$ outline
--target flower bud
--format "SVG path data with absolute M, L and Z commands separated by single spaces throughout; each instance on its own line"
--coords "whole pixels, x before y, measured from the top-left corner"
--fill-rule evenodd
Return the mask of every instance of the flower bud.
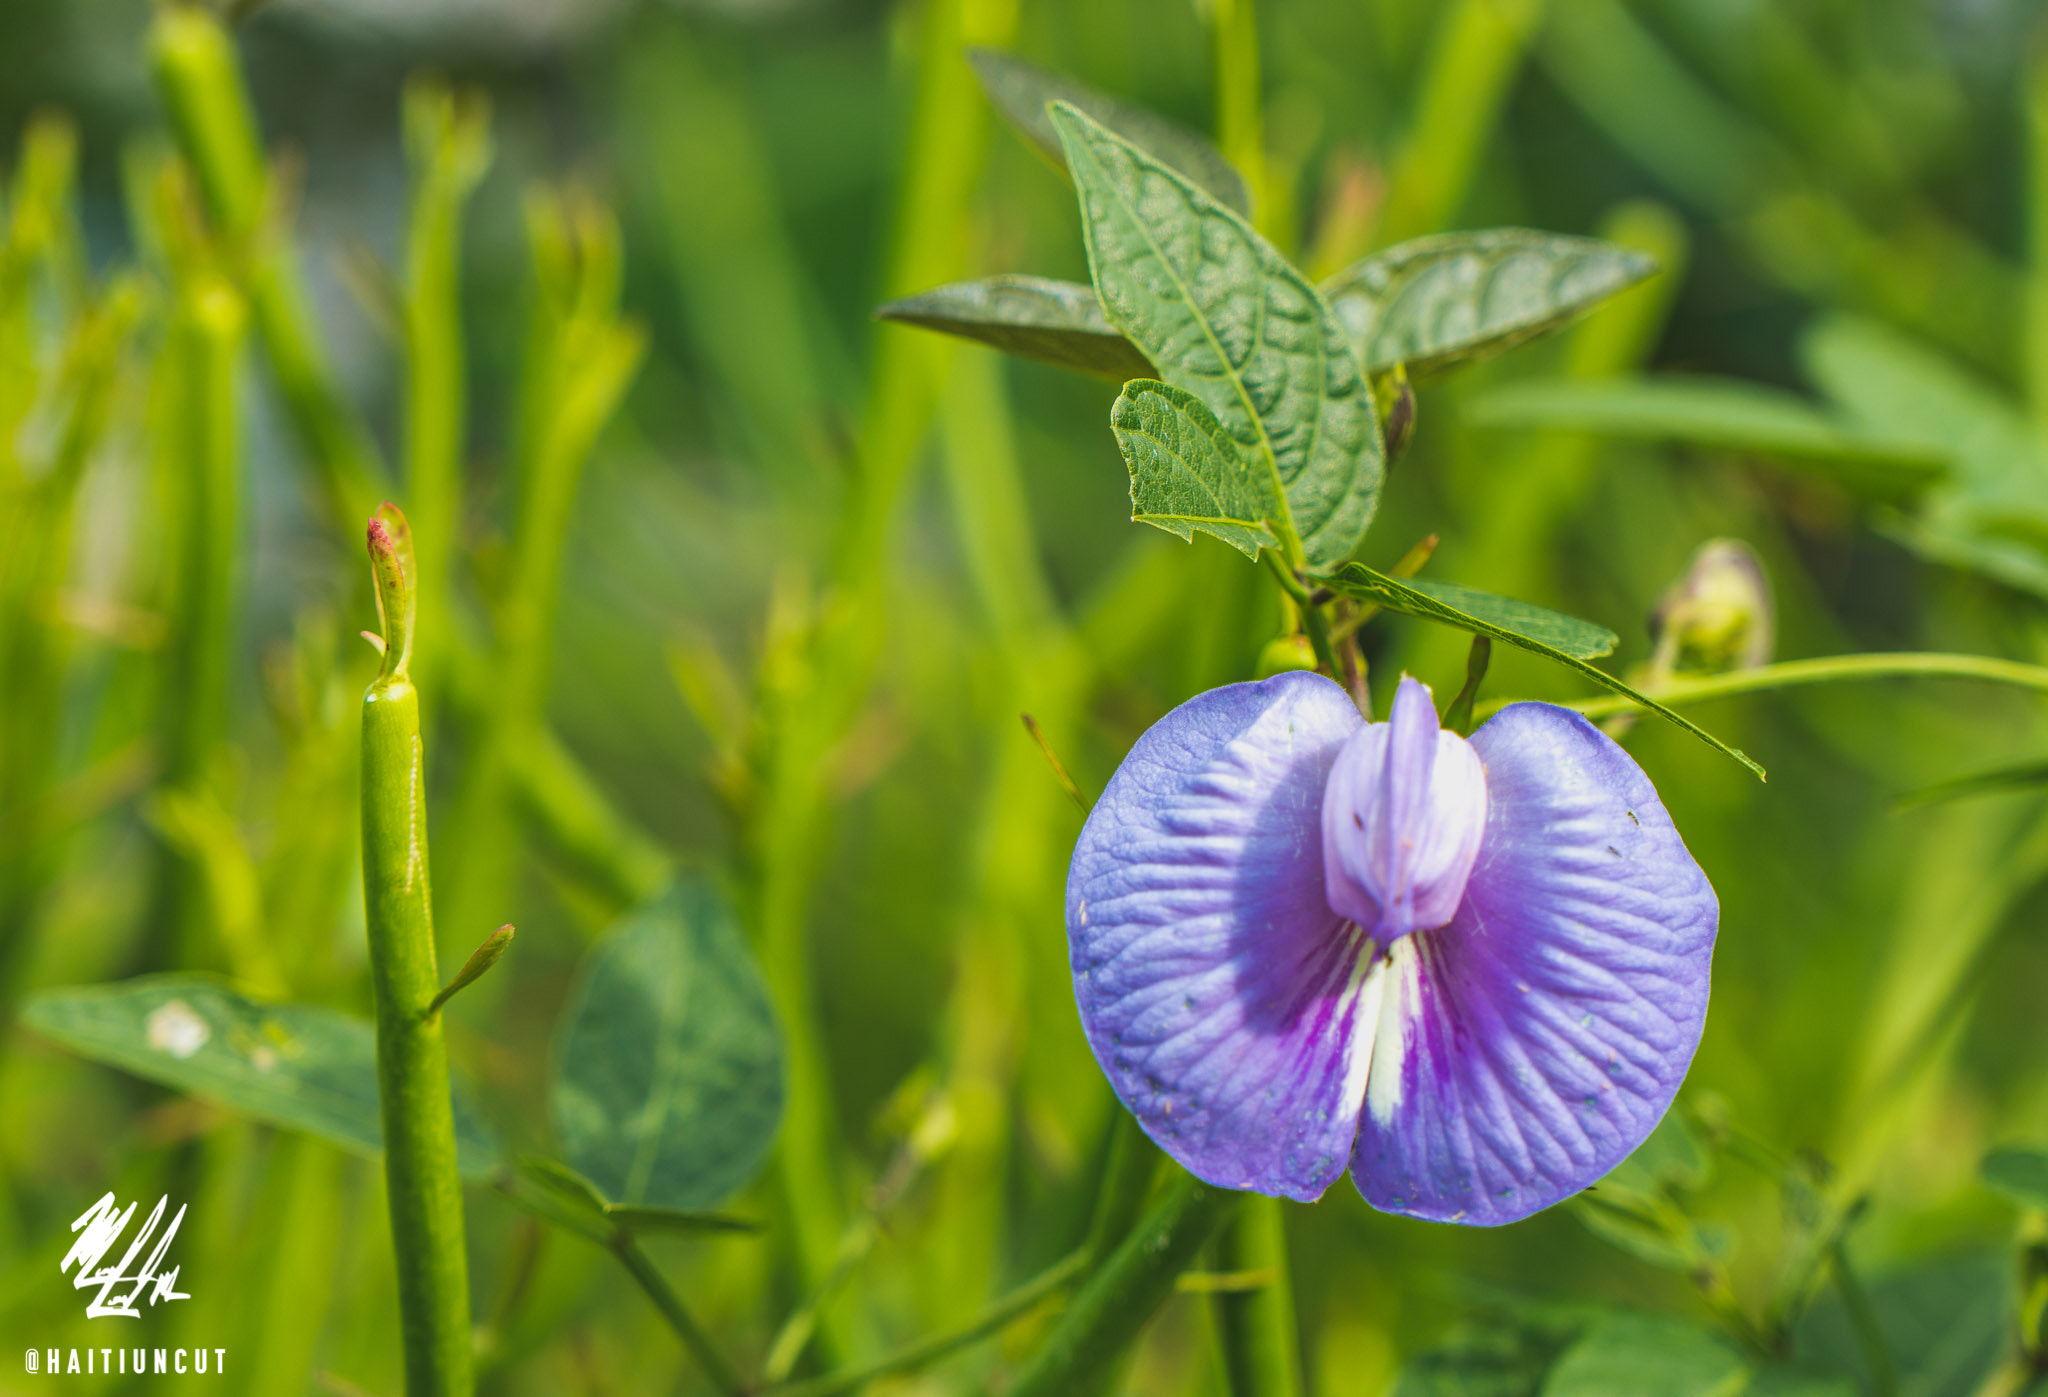
M 1696 551 L 1686 572 L 1665 591 L 1650 619 L 1651 632 L 1666 670 L 1711 673 L 1754 668 L 1768 662 L 1774 647 L 1774 607 L 1768 578 L 1753 548 L 1738 539 L 1710 539 Z
M 1341 748 L 1326 783 L 1322 811 L 1325 892 L 1330 908 L 1387 945 L 1413 932 L 1444 926 L 1455 915 L 1476 859 L 1486 821 L 1487 789 L 1484 769 L 1476 752 L 1460 735 L 1441 729 L 1429 689 L 1415 679 L 1403 678 L 1387 722 L 1365 724 Z

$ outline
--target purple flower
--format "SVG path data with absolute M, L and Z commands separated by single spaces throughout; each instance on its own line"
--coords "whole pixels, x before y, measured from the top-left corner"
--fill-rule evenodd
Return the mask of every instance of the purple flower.
M 1387 722 L 1366 724 L 1336 683 L 1293 671 L 1204 693 L 1168 714 L 1136 743 L 1086 822 L 1069 873 L 1066 910 L 1077 999 L 1089 1043 L 1119 1096 L 1155 1141 L 1193 1174 L 1221 1186 L 1313 1201 L 1346 1169 L 1373 1207 L 1427 1219 L 1494 1226 L 1521 1218 L 1594 1183 L 1642 1141 L 1670 1104 L 1702 1035 L 1719 905 L 1645 774 L 1619 747 L 1573 711 L 1536 702 L 1510 705 L 1466 740 L 1440 727 L 1428 688 L 1404 677 Z

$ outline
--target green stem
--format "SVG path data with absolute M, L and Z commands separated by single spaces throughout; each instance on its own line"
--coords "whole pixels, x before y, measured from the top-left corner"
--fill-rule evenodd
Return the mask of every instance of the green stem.
M 453 641 L 448 581 L 461 505 L 462 460 L 466 411 L 465 352 L 460 303 L 460 263 L 464 204 L 490 162 L 487 112 L 480 96 L 453 93 L 439 81 L 417 78 L 404 93 L 405 136 L 413 168 L 414 187 L 408 226 L 405 317 L 406 361 L 405 432 L 405 483 L 420 567 L 419 599 L 429 643 L 424 670 L 430 682 L 440 676 L 439 652 Z
M 1867 1366 L 1874 1397 L 1897 1397 L 1899 1385 L 1895 1363 L 1884 1336 L 1884 1331 L 1867 1294 L 1848 1259 L 1842 1242 L 1838 1236 L 1829 1252 L 1835 1279 Z
M 1211 8 L 1216 69 L 1218 143 L 1224 155 L 1244 177 L 1252 198 L 1252 212 L 1260 230 L 1272 236 L 1289 212 L 1277 207 L 1267 180 L 1256 8 L 1256 0 L 1215 0 Z M 1280 238 L 1283 246 L 1292 239 Z
M 271 181 L 229 34 L 202 5 L 166 5 L 160 9 L 151 40 L 155 79 L 182 152 L 196 172 L 207 211 L 228 245 L 251 258 L 248 289 L 256 324 L 292 424 L 309 451 L 337 524 L 347 532 L 369 507 L 382 472 L 374 442 L 334 382 L 292 247 L 283 232 L 263 226 L 271 214 Z
M 1320 669 L 1333 678 L 1341 676 L 1332 643 L 1330 630 L 1321 606 L 1313 602 L 1305 586 L 1273 549 L 1264 549 L 1261 555 L 1281 588 L 1295 604 Z
M 1210 1300 L 1232 1397 L 1296 1397 L 1301 1391 L 1298 1332 L 1289 1274 L 1283 1210 L 1279 1199 L 1248 1196 L 1217 1236 L 1215 1267 L 1223 1273 L 1271 1273 L 1271 1282 L 1245 1291 L 1217 1291 Z
M 1084 1249 L 1098 1259 L 1124 1240 L 1138 1221 L 1163 1157 L 1129 1112 L 1113 1105 L 1112 1140 Z
M 711 1385 L 728 1397 L 738 1397 L 745 1389 L 675 1291 L 629 1233 L 621 1227 L 611 1238 L 610 1247 L 662 1315 L 664 1319 L 697 1361 Z
M 1900 652 L 1822 657 L 1778 663 L 1719 675 L 1680 678 L 1647 693 L 1663 704 L 1677 706 L 1745 694 L 1833 682 L 1896 677 L 1940 677 L 1981 680 L 2048 692 L 2048 667 L 1975 655 L 1917 652 Z M 1622 695 L 1566 702 L 1562 704 L 1594 720 L 1637 709 L 1637 705 Z M 1482 708 L 1490 716 L 1509 701 L 1491 701 Z
M 1074 1392 L 1091 1375 L 1104 1371 L 1135 1339 L 1173 1289 L 1177 1280 L 1242 1196 L 1183 1174 L 1146 1216 L 1138 1228 L 1094 1271 L 1010 1390 L 1010 1397 L 1053 1397 Z
M 1472 184 L 1477 166 L 1517 77 L 1544 8 L 1543 0 L 1461 0 L 1439 10 L 1438 28 L 1407 139 L 1395 162 L 1377 240 L 1383 245 L 1441 229 L 1451 223 Z
M 1090 1256 L 1086 1250 L 1077 1250 L 992 1303 L 977 1316 L 957 1329 L 916 1341 L 857 1368 L 806 1381 L 765 1389 L 773 1397 L 839 1397 L 881 1377 L 920 1368 L 1002 1329 L 1078 1277 L 1085 1269 Z
M 369 540 L 383 625 L 384 663 L 364 699 L 362 797 L 365 907 L 377 1028 L 377 1057 L 389 1209 L 397 1268 L 407 1397 L 467 1397 L 473 1390 L 471 1327 L 463 1216 L 442 1018 L 427 1011 L 439 987 L 431 912 L 418 697 L 408 675 L 415 599 L 409 537 L 402 514 L 387 504 L 370 523 Z

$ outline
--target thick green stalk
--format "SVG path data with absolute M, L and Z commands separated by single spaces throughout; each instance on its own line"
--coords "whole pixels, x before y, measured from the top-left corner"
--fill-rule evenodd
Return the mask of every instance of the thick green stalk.
M 1544 0 L 1462 0 L 1442 8 L 1410 130 L 1395 162 L 1376 239 L 1382 246 L 1452 226 L 1521 68 L 1544 7 Z
M 502 897 L 515 866 L 519 840 L 510 799 L 518 768 L 515 744 L 542 727 L 563 552 L 576 493 L 591 450 L 637 372 L 645 347 L 644 332 L 617 316 L 621 270 L 618 231 L 609 211 L 585 197 L 537 192 L 528 201 L 528 223 L 534 260 L 534 298 L 516 424 L 518 498 L 509 582 L 497 610 L 497 641 L 488 675 L 488 699 L 474 710 L 477 722 L 457 801 L 453 874 L 443 909 L 451 925 L 471 927 L 506 921 Z M 528 786 L 545 797 L 560 795 L 558 786 Z
M 177 638 L 166 671 L 161 752 L 164 785 L 174 791 L 199 791 L 225 730 L 235 613 L 238 522 L 238 418 L 235 368 L 244 325 L 243 301 L 225 281 L 200 272 L 180 291 L 168 366 L 173 378 L 177 435 L 171 461 L 179 512 L 175 548 L 171 634 Z M 180 940 L 204 919 L 205 878 L 197 862 L 167 844 L 161 850 L 158 896 L 145 955 L 160 965 L 178 959 Z
M 1934 677 L 1976 680 L 2048 692 L 2048 667 L 1976 655 L 1915 652 L 1893 652 L 1821 657 L 1788 661 L 1715 675 L 1678 677 L 1645 692 L 1666 705 L 1676 706 L 1741 695 L 1826 683 L 1885 678 Z M 1638 705 L 1619 695 L 1564 703 L 1589 718 L 1598 719 L 1634 710 Z M 1481 712 L 1491 713 L 1506 705 L 1502 701 L 1482 705 Z
M 415 606 L 411 545 L 402 513 L 387 504 L 369 524 L 369 543 L 383 625 L 384 664 L 364 696 L 362 801 L 365 908 L 377 1026 L 377 1058 L 390 1218 L 397 1269 L 407 1397 L 466 1397 L 473 1389 L 468 1280 L 449 1079 L 441 1017 L 427 1012 L 439 987 L 428 871 L 425 777 L 417 695 L 408 674 Z
M 408 228 L 405 305 L 406 373 L 405 422 L 405 486 L 420 568 L 418 597 L 425 645 L 414 657 L 431 684 L 442 676 L 441 651 L 454 642 L 448 588 L 460 510 L 466 411 L 465 351 L 460 298 L 460 265 L 464 204 L 490 163 L 487 105 L 479 94 L 453 92 L 437 80 L 417 79 L 405 93 L 405 134 L 414 182 Z
M 2048 433 L 2048 53 L 2037 52 L 2023 76 L 2027 162 L 2026 208 L 2027 220 L 2026 385 L 2038 433 Z
M 887 633 L 887 586 L 894 524 L 929 427 L 949 347 L 901 327 L 882 327 L 861 437 L 860 466 L 837 543 L 833 574 L 834 605 L 777 676 L 764 673 L 763 718 L 771 739 L 764 763 L 763 798 L 748 829 L 764 968 L 789 1039 L 785 1124 L 776 1157 L 805 1289 L 815 1289 L 830 1273 L 847 1214 L 837 1165 L 838 1135 L 811 971 L 809 912 L 812 890 L 830 832 L 831 796 L 818 774 L 863 711 Z M 960 275 L 964 225 L 985 142 L 985 104 L 961 51 L 965 44 L 1004 44 L 1015 24 L 1014 9 L 998 0 L 940 0 L 923 7 L 917 96 L 883 293 L 904 294 Z M 823 1316 L 824 1335 L 840 1360 L 866 1347 L 857 1316 L 838 1305 Z
M 196 173 L 206 208 L 224 242 L 251 257 L 247 290 L 257 326 L 292 423 L 309 448 L 337 526 L 347 531 L 370 507 L 381 469 L 373 439 L 333 380 L 290 240 L 283 229 L 271 225 L 277 218 L 269 172 L 230 36 L 202 5 L 161 6 L 150 39 L 155 79 L 181 150 Z
M 1210 1300 L 1231 1397 L 1295 1397 L 1302 1391 L 1298 1336 L 1288 1264 L 1283 1207 L 1278 1199 L 1249 1195 L 1219 1232 L 1214 1253 L 1216 1269 L 1226 1273 L 1260 1273 L 1270 1278 L 1251 1290 L 1215 1292 Z
M 1242 1197 L 1182 1173 L 1129 1237 L 1093 1272 L 1011 1388 L 1009 1397 L 1066 1397 L 1109 1366 L 1133 1342 L 1174 1288 L 1175 1282 Z
M 1291 245 L 1291 210 L 1279 208 L 1267 177 L 1256 0 L 1213 0 L 1211 7 L 1216 80 L 1217 133 L 1220 150 L 1243 175 L 1251 195 L 1253 216 L 1260 229 L 1285 247 Z

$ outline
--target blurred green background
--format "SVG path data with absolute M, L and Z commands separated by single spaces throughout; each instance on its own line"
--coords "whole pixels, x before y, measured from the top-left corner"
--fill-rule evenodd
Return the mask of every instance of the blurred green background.
M 1074 1021 L 1059 908 L 1080 818 L 1017 721 L 1028 710 L 1091 793 L 1145 726 L 1196 690 L 1246 677 L 1281 617 L 1268 580 L 1211 539 L 1184 545 L 1132 524 L 1103 385 L 870 320 L 876 302 L 965 276 L 1015 270 L 1086 279 L 1070 189 L 990 113 L 961 50 L 1005 47 L 1207 130 L 1254 175 L 1265 228 L 1316 275 L 1418 233 L 1507 223 L 1603 236 L 1655 251 L 1666 271 L 1567 334 L 1420 391 L 1418 429 L 1361 556 L 1382 567 L 1434 532 L 1438 575 L 1594 617 L 1623 634 L 1622 666 L 1647 659 L 1649 607 L 1708 537 L 1747 539 L 1775 583 L 1780 657 L 1923 648 L 2043 660 L 2048 486 L 2048 78 L 2035 71 L 2039 6 L 1996 0 L 1175 0 L 272 0 L 233 31 L 273 170 L 239 227 L 200 236 L 150 56 L 157 11 L 138 0 L 10 0 L 0 11 L 0 115 L 18 307 L 7 347 L 6 646 L 0 668 L 0 999 L 175 966 L 367 1012 L 354 808 L 356 698 L 375 667 L 358 521 L 377 496 L 403 500 L 448 581 L 425 641 L 442 963 L 508 920 L 521 929 L 511 958 L 451 1010 L 452 1052 L 512 1141 L 542 1141 L 548 1038 L 583 947 L 674 865 L 716 869 L 739 898 L 799 1056 L 781 1163 L 733 1206 L 773 1220 L 770 1239 L 665 1244 L 661 1262 L 750 1369 L 849 1225 L 880 1205 L 879 1234 L 827 1314 L 828 1349 L 851 1359 L 946 1324 L 1061 1254 L 1083 1227 L 1113 1105 Z M 2024 1220 L 1977 1179 L 1992 1144 L 2048 1138 L 2046 808 L 2032 789 L 1895 810 L 1901 793 L 2041 751 L 2040 702 L 2017 691 L 1917 679 L 1718 701 L 1696 715 L 1771 769 L 1768 785 L 1655 721 L 1629 736 L 1723 900 L 1712 1012 L 1686 1101 L 1791 1156 L 1838 1201 L 1864 1199 L 1846 1255 L 1877 1277 L 2009 1245 Z M 397 1390 L 396 1313 L 375 1167 L 73 1059 L 16 1025 L 0 1041 L 0 1332 L 19 1345 L 100 1343 L 56 1271 L 73 1217 L 101 1192 L 189 1199 L 182 1305 L 135 1328 L 235 1336 L 225 1390 L 298 1394 L 323 1370 L 376 1393 Z M 1378 1217 L 1343 1185 L 1286 1217 L 1308 1388 L 1370 1394 L 1495 1294 L 1618 1301 L 1709 1320 L 1697 1278 L 1610 1246 L 1565 1208 L 1496 1232 Z M 2021 506 L 1876 499 L 1763 451 L 1490 425 L 1467 406 L 1521 378 L 1648 369 L 1740 377 L 1793 391 L 1980 461 Z M 549 1237 L 483 1190 L 468 1213 L 492 1393 L 704 1391 L 652 1308 L 587 1245 Z M 1779 1177 L 1727 1160 L 1685 1203 L 1726 1245 L 1712 1283 L 1760 1313 L 1802 1233 Z M 79 458 L 67 532 L 30 503 L 66 393 L 59 366 L 79 315 L 121 316 L 110 277 L 136 266 L 134 327 L 107 357 L 105 423 Z M 442 264 L 409 221 L 438 118 L 401 119 L 422 72 L 488 97 L 489 146 Z M 1183 1295 L 1162 1313 L 1123 1382 L 1130 1393 L 1222 1392 L 1202 1303 Z M 75 131 L 77 268 L 25 222 L 30 123 L 56 111 Z M 298 266 L 334 400 L 321 409 L 277 367 L 261 286 L 284 261 Z M 1463 677 L 1463 638 L 1392 617 L 1366 633 L 1377 689 L 1411 669 L 1447 696 Z M 1030 1325 L 884 1391 L 981 1391 L 1036 1331 Z M 255 311 L 223 344 L 212 419 L 190 407 L 209 285 Z M 1497 652 L 1485 696 L 1585 697 L 1563 672 Z M 1828 378 L 1827 332 L 1905 375 Z M 423 505 L 402 466 L 439 453 L 461 476 Z M 421 394 L 466 438 L 420 446 Z M 1912 1391 L 1973 1392 L 1972 1358 Z M 186 467 L 209 451 L 229 463 L 207 496 Z

